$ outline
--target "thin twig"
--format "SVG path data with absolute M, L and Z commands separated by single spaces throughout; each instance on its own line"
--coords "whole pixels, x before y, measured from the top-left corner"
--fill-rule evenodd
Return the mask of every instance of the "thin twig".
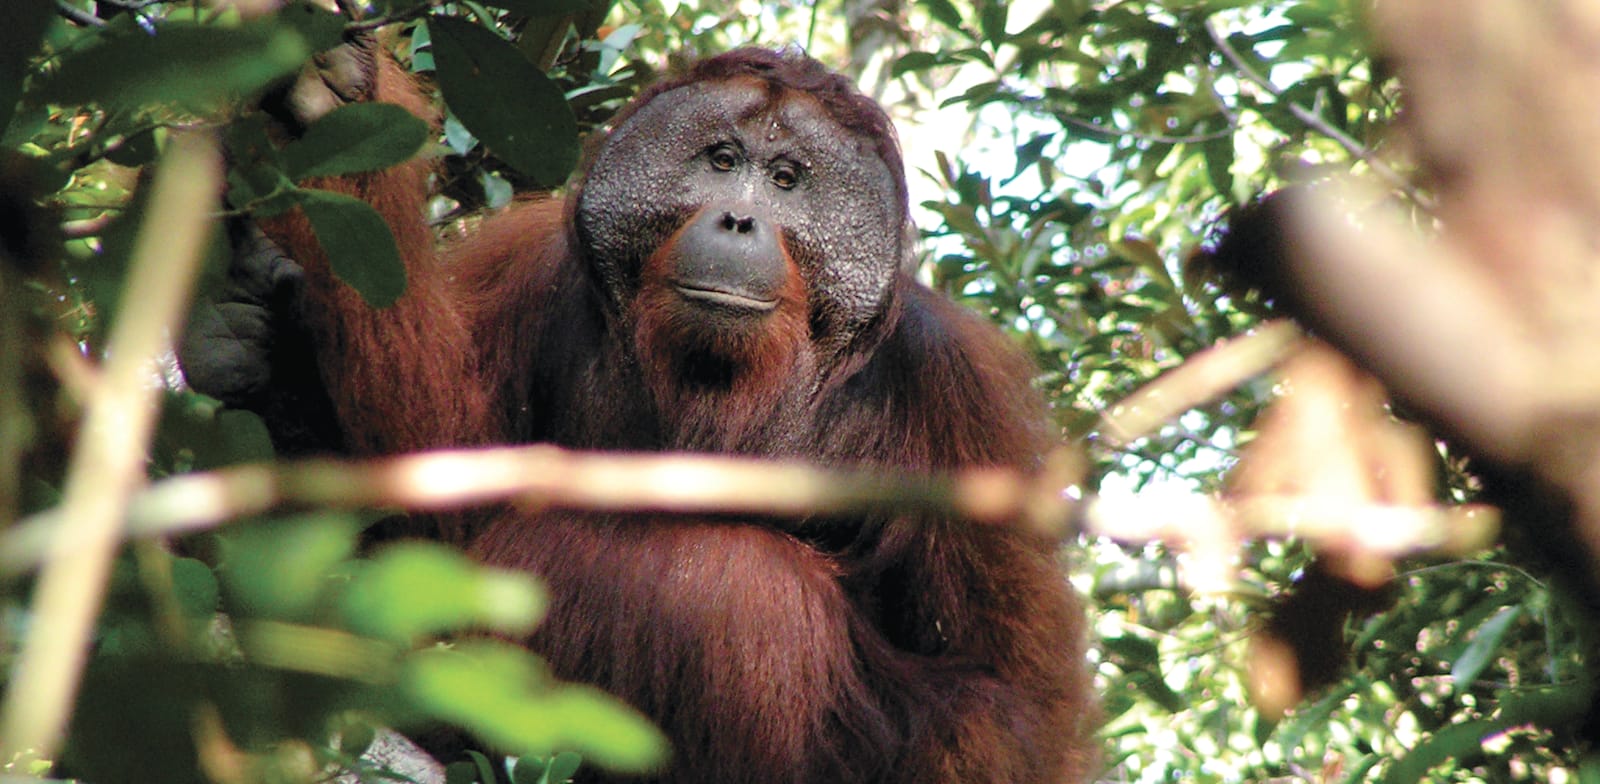
M 388 15 L 350 23 L 345 26 L 344 30 L 347 35 L 374 31 L 387 25 L 410 21 L 427 15 L 435 8 L 433 3 L 422 4 Z
M 85 26 L 100 27 L 106 26 L 106 21 L 90 13 L 77 8 L 71 5 L 65 0 L 56 0 L 57 14 L 73 23 Z
M 72 456 L 57 525 L 50 532 L 32 608 L 34 623 L 13 668 L 0 717 L 0 760 L 53 759 L 65 732 L 114 555 L 122 541 L 122 512 L 144 479 L 144 455 L 155 418 L 159 388 L 150 382 L 152 364 L 169 348 L 170 336 L 178 333 L 211 229 L 211 203 L 221 186 L 221 159 L 215 140 L 207 134 L 175 134 L 153 184 L 151 204 L 133 251 L 124 300 L 137 305 L 120 309 L 123 316 L 113 323 L 101 380 L 86 403 L 84 422 Z
M 1172 136 L 1133 130 L 1125 130 L 1095 123 L 1068 115 L 1059 115 L 1060 119 L 1067 124 L 1108 136 L 1119 136 L 1165 144 L 1198 144 L 1230 137 L 1235 133 L 1233 128 L 1210 133 L 1182 136 Z

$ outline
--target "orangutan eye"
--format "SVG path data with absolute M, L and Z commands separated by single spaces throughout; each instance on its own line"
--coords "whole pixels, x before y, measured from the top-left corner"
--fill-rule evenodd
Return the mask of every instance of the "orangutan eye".
M 770 176 L 773 183 L 782 189 L 787 190 L 793 189 L 798 183 L 798 174 L 793 164 L 781 163 L 774 167 Z
M 739 156 L 737 149 L 731 144 L 722 144 L 713 148 L 710 152 L 709 158 L 712 166 L 717 170 L 726 172 L 733 170 L 738 166 Z

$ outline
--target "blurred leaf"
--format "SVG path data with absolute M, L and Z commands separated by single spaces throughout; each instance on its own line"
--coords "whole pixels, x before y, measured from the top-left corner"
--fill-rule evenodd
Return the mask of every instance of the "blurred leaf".
M 106 154 L 107 159 L 119 165 L 135 167 L 154 162 L 160 152 L 160 139 L 165 136 L 165 129 L 157 128 L 147 128 L 124 138 Z
M 480 170 L 478 180 L 485 194 L 485 204 L 488 209 L 498 209 L 510 203 L 514 196 L 514 190 L 512 184 L 494 173 L 486 170 Z
M 979 21 L 983 39 L 994 45 L 1004 42 L 1006 25 L 1010 3 L 1005 0 L 990 0 L 979 4 Z
M 335 729 L 337 733 L 340 753 L 350 757 L 359 757 L 368 750 L 376 739 L 376 730 L 370 721 L 365 720 L 352 711 L 340 716 L 335 723 Z
M 1414 784 L 1422 780 L 1431 768 L 1451 760 L 1474 757 L 1481 753 L 1483 739 L 1503 728 L 1501 721 L 1475 720 L 1443 727 L 1430 736 L 1425 738 L 1401 758 L 1392 761 L 1381 780 L 1381 784 Z
M 664 761 L 667 749 L 663 735 L 638 714 L 598 689 L 552 682 L 539 661 L 524 649 L 498 641 L 472 640 L 447 648 L 430 648 L 412 656 L 405 682 L 413 700 L 437 717 L 470 730 L 492 746 L 521 754 L 547 755 L 558 749 L 574 749 L 605 768 L 621 772 L 646 772 Z
M 1113 638 L 1106 638 L 1101 642 L 1108 652 L 1116 655 L 1121 660 L 1117 663 L 1125 669 L 1157 669 L 1159 661 L 1159 650 L 1154 642 L 1137 636 L 1124 635 Z
M 204 784 L 208 781 L 200 772 L 194 738 L 192 718 L 203 684 L 191 667 L 162 659 L 101 655 L 90 661 L 85 673 L 60 763 L 71 768 L 73 776 L 106 784 L 144 784 L 150 781 L 177 784 Z
M 308 47 L 313 53 L 331 49 L 343 43 L 346 19 L 339 14 L 322 8 L 311 2 L 290 2 L 284 4 L 276 18 L 283 25 L 298 32 L 305 40 Z
M 1235 159 L 1234 139 L 1230 133 L 1207 141 L 1203 145 L 1206 173 L 1212 188 L 1229 202 L 1233 201 L 1234 178 L 1231 169 Z
M 511 769 L 511 784 L 545 784 L 550 765 L 541 757 L 525 756 L 517 759 Z
M 138 31 L 106 35 L 99 44 L 67 55 L 55 72 L 29 100 L 63 104 L 98 103 L 117 108 L 137 108 L 147 104 L 172 104 L 188 111 L 206 112 L 253 94 L 277 80 L 295 72 L 313 52 L 305 37 L 291 28 L 264 21 L 233 28 L 173 22 L 161 25 L 153 36 Z
M 564 751 L 557 754 L 549 762 L 545 778 L 550 784 L 561 784 L 569 780 L 577 773 L 582 763 L 581 755 L 571 752 Z
M 452 762 L 445 767 L 445 784 L 475 784 L 479 779 L 478 768 L 474 762 L 468 760 Z
M 933 17 L 952 31 L 962 31 L 964 22 L 961 14 L 949 0 L 919 0 L 918 4 L 926 10 Z
M 406 290 L 406 271 L 393 236 L 383 218 L 365 201 L 341 194 L 315 189 L 302 189 L 295 194 L 300 207 L 304 210 L 336 276 L 357 291 L 367 303 L 376 308 L 384 308 L 394 303 Z
M 544 611 L 544 595 L 528 574 L 486 568 L 446 546 L 420 542 L 403 542 L 388 546 L 358 568 L 342 600 L 343 615 L 351 628 L 361 633 L 409 644 L 427 636 L 475 627 L 523 635 L 535 626 Z
M 236 527 L 218 535 L 220 551 L 220 573 L 232 607 L 248 615 L 296 622 L 313 620 L 321 613 L 332 570 L 354 552 L 360 525 L 353 515 L 338 513 L 312 513 L 277 520 Z
M 194 470 L 209 470 L 239 463 L 270 460 L 275 454 L 264 422 L 253 412 L 225 408 L 217 401 L 195 393 L 186 392 L 166 394 L 156 442 L 157 454 L 164 459 L 174 462 L 185 449 L 193 457 L 190 464 L 172 466 L 177 469 Z
M 1501 708 L 1501 719 L 1509 725 L 1533 724 L 1545 728 L 1557 729 L 1573 721 L 1581 719 L 1592 705 L 1595 694 L 1595 681 L 1585 676 L 1574 682 L 1560 684 L 1509 689 L 1498 692 L 1496 696 Z
M 926 70 L 944 64 L 947 60 L 939 53 L 915 51 L 903 55 L 897 59 L 891 69 L 891 76 L 897 78 L 909 73 Z
M 202 562 L 193 558 L 177 557 L 171 563 L 174 594 L 184 615 L 194 619 L 209 621 L 217 610 L 219 595 L 218 581 L 210 568 Z
M 483 754 L 475 750 L 468 749 L 466 753 L 474 766 L 478 780 L 487 784 L 494 784 L 498 782 L 493 763 Z
M 477 144 L 477 139 L 467 130 L 453 114 L 447 114 L 443 124 L 444 138 L 447 146 L 458 156 L 466 156 Z
M 281 154 L 288 176 L 293 180 L 379 170 L 401 163 L 413 157 L 432 135 L 426 123 L 393 103 L 360 103 L 340 106 L 311 125 L 302 136 L 283 148 Z
M 1452 665 L 1451 672 L 1455 692 L 1459 694 L 1470 688 L 1477 677 L 1490 663 L 1500 648 L 1507 631 L 1520 614 L 1520 607 L 1509 606 L 1502 608 L 1493 616 L 1475 629 L 1471 643 Z
M 576 119 L 561 90 L 508 42 L 483 27 L 456 18 L 435 16 L 428 19 L 438 82 L 451 111 L 491 152 L 547 188 L 561 185 L 571 172 L 578 155 L 578 131 Z
M 1042 160 L 1044 148 L 1055 138 L 1055 134 L 1037 134 L 1027 142 L 1015 149 L 1016 164 L 1012 177 L 1008 178 L 1007 182 L 1014 180 Z

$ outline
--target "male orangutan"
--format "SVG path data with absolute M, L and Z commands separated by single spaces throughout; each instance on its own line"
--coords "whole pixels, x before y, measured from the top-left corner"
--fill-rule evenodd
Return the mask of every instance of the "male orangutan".
M 394 307 L 373 311 L 333 275 L 305 221 L 293 217 L 264 227 L 286 257 L 241 259 L 233 274 L 254 290 L 231 316 L 233 336 L 252 334 L 256 350 L 200 335 L 185 352 L 193 385 L 265 413 L 285 447 L 303 443 L 308 431 L 355 455 L 502 442 L 546 442 L 579 449 L 712 452 L 926 472 L 988 466 L 1034 469 L 1053 436 L 1023 356 L 993 327 L 914 281 L 906 185 L 896 137 L 885 113 L 844 79 L 800 53 L 745 49 L 708 59 L 646 91 L 618 116 L 563 199 L 527 200 L 484 218 L 466 239 L 438 248 L 423 218 L 428 165 L 414 162 L 381 174 L 322 184 L 367 198 L 389 219 L 410 271 L 410 290 Z M 507 510 L 461 531 L 447 529 L 484 562 L 538 574 L 553 596 L 547 620 L 529 642 L 563 678 L 592 683 L 628 701 L 660 725 L 673 743 L 673 759 L 653 780 L 699 784 L 847 782 L 1081 782 L 1092 764 L 1093 703 L 1084 656 L 1084 617 L 1049 544 L 1012 531 L 917 513 L 821 519 L 776 527 L 770 521 Z M 395 61 L 372 59 L 355 94 L 396 102 L 426 117 L 426 103 Z M 331 416 L 303 416 L 319 399 Z

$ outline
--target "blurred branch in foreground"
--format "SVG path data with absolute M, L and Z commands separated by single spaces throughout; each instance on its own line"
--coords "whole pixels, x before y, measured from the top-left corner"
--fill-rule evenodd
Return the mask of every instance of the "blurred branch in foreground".
M 1033 477 L 1002 470 L 969 471 L 951 475 L 919 477 L 887 472 L 826 470 L 798 463 L 754 461 L 729 457 L 572 452 L 547 445 L 424 453 L 367 462 L 315 461 L 252 465 L 167 479 L 154 484 L 130 502 L 126 532 L 134 538 L 205 530 L 231 519 L 288 507 L 319 505 L 441 511 L 504 502 L 615 512 L 689 514 L 750 514 L 782 520 L 865 511 L 898 512 L 921 509 L 953 513 L 981 525 L 1020 520 L 1038 534 L 1059 540 L 1079 533 L 1137 542 L 1159 540 L 1185 546 L 1222 536 L 1231 544 L 1240 536 L 1295 535 L 1314 540 L 1353 542 L 1387 556 L 1418 550 L 1467 551 L 1492 538 L 1495 514 L 1483 507 L 1444 508 L 1374 504 L 1341 504 L 1284 496 L 1243 497 L 1223 501 L 1198 495 L 1117 499 L 1083 497 L 1072 481 L 1061 481 L 1073 461 L 1062 452 L 1045 471 Z M 48 538 L 60 519 L 48 511 L 22 523 L 0 541 L 0 570 L 13 573 L 31 568 L 46 554 Z
M 1418 416 L 1470 453 L 1492 499 L 1504 505 L 1529 542 L 1594 601 L 1600 601 L 1600 353 L 1600 280 L 1595 267 L 1600 239 L 1600 114 L 1592 110 L 1600 87 L 1600 18 L 1591 2 L 1520 3 L 1513 0 L 1477 0 L 1450 4 L 1410 1 L 1378 4 L 1373 13 L 1374 28 L 1408 88 L 1408 126 L 1426 177 L 1437 195 L 1438 237 L 1421 240 L 1408 216 L 1384 195 L 1346 184 L 1320 188 L 1286 204 L 1288 311 L 1376 376 Z
M 110 331 L 101 378 L 86 401 L 84 422 L 74 450 L 63 498 L 52 525 L 37 532 L 34 556 L 43 566 L 32 600 L 35 622 L 14 665 L 0 718 L 0 760 L 11 761 L 24 754 L 50 759 L 62 740 L 115 553 L 119 550 L 123 506 L 145 480 L 145 448 L 155 424 L 159 387 L 149 383 L 155 360 L 170 349 L 170 336 L 179 331 L 212 227 L 211 208 L 222 179 L 222 161 L 215 139 L 200 133 L 175 134 L 153 182 L 150 206 L 133 251 L 125 298 L 140 307 L 125 309 Z

